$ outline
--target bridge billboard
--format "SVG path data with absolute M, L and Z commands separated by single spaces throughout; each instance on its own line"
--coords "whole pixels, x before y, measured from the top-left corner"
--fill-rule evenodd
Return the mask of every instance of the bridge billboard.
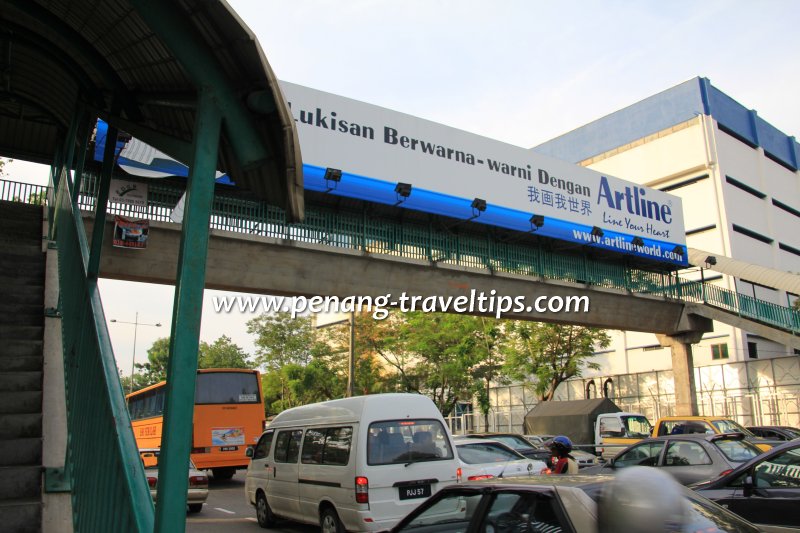
M 282 81 L 281 86 L 296 121 L 304 165 L 305 189 L 381 203 L 522 231 L 583 245 L 642 257 L 681 266 L 687 266 L 683 212 L 680 198 L 661 191 L 632 183 L 519 147 L 388 109 Z M 407 197 L 396 191 L 397 183 L 410 184 Z M 326 169 L 341 171 L 341 176 L 330 174 L 326 177 Z
M 681 198 L 499 141 L 392 110 L 283 81 L 281 86 L 297 125 L 303 159 L 305 189 L 365 200 L 526 232 L 581 245 L 632 255 L 677 266 L 688 266 Z M 135 139 L 123 149 L 117 162 L 127 171 L 144 176 L 188 175 L 186 167 Z M 105 136 L 105 124 L 99 122 L 95 158 L 101 160 Z M 403 194 L 395 190 L 399 183 L 407 184 Z M 328 168 L 338 171 L 326 178 Z M 228 178 L 221 173 L 217 176 L 224 182 Z

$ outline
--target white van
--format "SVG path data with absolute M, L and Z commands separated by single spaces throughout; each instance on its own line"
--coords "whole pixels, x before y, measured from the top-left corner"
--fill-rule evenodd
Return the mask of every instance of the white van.
M 309 524 L 320 524 L 324 533 L 341 533 L 345 531 L 376 531 L 389 529 L 428 497 L 447 485 L 458 481 L 459 463 L 441 413 L 429 398 L 414 394 L 378 394 L 317 403 L 287 410 L 275 417 L 254 448 L 247 451 L 252 460 L 247 471 L 245 488 L 248 501 L 255 506 L 259 525 L 270 528 L 278 516 Z

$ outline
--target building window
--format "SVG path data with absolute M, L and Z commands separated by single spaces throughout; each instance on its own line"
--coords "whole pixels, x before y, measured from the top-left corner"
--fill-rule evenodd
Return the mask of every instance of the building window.
M 716 229 L 716 224 L 712 224 L 710 225 L 709 225 L 690 230 L 685 231 L 686 236 L 688 236 Z
M 726 176 L 726 181 L 730 184 L 760 199 L 764 199 L 767 195 L 729 176 Z
M 612 379 L 608 377 L 605 381 L 603 385 L 603 394 L 605 398 L 614 399 L 614 384 Z
M 728 354 L 728 347 L 726 342 L 722 344 L 716 344 L 711 346 L 712 352 L 712 359 L 715 360 L 724 359 L 728 359 L 729 355 Z
M 800 250 L 791 246 L 787 245 L 783 243 L 779 243 L 779 248 L 784 251 L 791 253 L 795 255 L 800 256 Z
M 749 358 L 753 359 L 757 359 L 758 357 L 758 347 L 756 342 L 748 342 L 748 354 Z
M 709 178 L 708 174 L 692 178 L 679 182 L 669 185 L 663 187 L 659 189 L 664 192 L 668 192 L 691 185 L 698 182 Z
M 772 200 L 772 204 L 777 207 L 799 218 L 800 218 L 800 211 L 777 200 L 773 198 Z
M 595 385 L 594 381 L 589 381 L 586 385 L 586 399 L 592 399 L 597 397 L 596 385 Z
M 758 240 L 766 244 L 773 244 L 773 239 L 733 223 L 732 227 L 733 231 L 747 236 L 756 240 Z

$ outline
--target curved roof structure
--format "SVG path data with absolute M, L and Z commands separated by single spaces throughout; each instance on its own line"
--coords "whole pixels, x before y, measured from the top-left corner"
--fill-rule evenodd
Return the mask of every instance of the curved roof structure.
M 181 0 L 162 2 L 155 0 L 0 0 L 0 154 L 49 165 L 68 132 L 73 115 L 84 110 L 138 137 L 180 161 L 188 162 L 196 115 L 195 105 L 199 88 L 211 90 L 223 116 L 223 132 L 218 156 L 219 169 L 229 174 L 236 185 L 273 204 L 285 207 L 292 220 L 303 216 L 302 164 L 295 126 L 276 79 L 253 33 L 223 0 Z
M 717 254 L 693 248 L 688 248 L 688 257 L 690 265 L 706 268 L 723 274 L 727 274 L 739 279 L 765 286 L 790 292 L 794 294 L 800 294 L 800 275 L 782 271 L 748 263 Z M 713 257 L 716 262 L 712 264 L 706 261 L 708 257 Z

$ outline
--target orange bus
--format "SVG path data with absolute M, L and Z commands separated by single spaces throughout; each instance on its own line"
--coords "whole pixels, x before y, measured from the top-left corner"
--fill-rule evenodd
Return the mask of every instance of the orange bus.
M 191 450 L 191 458 L 198 469 L 211 470 L 216 479 L 230 479 L 237 469 L 246 469 L 249 463 L 246 453 L 247 447 L 256 443 L 263 430 L 265 421 L 260 374 L 257 370 L 237 369 L 203 369 L 197 371 Z M 164 381 L 129 394 L 126 399 L 138 448 L 159 448 L 161 444 L 166 387 Z

